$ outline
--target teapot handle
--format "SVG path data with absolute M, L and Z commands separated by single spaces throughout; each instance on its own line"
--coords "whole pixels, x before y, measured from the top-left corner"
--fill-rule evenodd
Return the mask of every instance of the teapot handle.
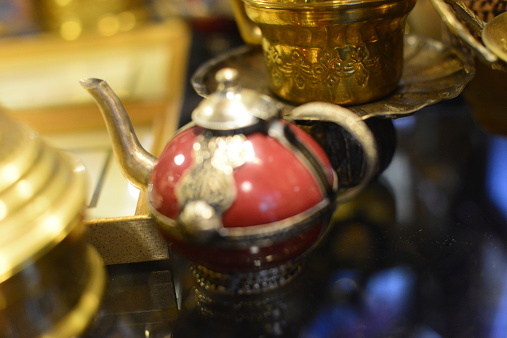
M 355 196 L 364 189 L 376 174 L 379 163 L 379 154 L 374 136 L 372 132 L 360 117 L 350 110 L 335 104 L 323 102 L 312 102 L 301 105 L 295 108 L 286 115 L 285 118 L 292 121 L 301 120 L 331 122 L 336 124 L 343 128 L 353 136 L 358 142 L 362 150 L 366 165 L 365 173 L 360 182 L 355 186 L 338 192 L 336 201 L 340 203 L 346 202 Z
M 259 27 L 252 21 L 248 17 L 244 5 L 243 0 L 230 0 L 232 4 L 234 15 L 238 28 L 242 38 L 245 42 L 249 44 L 260 45 L 262 40 L 262 33 Z

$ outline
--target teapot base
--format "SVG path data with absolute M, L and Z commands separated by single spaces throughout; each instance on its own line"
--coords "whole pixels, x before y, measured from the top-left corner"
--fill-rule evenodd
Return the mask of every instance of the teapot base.
M 302 265 L 302 261 L 299 260 L 266 269 L 248 272 L 226 273 L 214 271 L 201 265 L 191 265 L 191 271 L 198 285 L 206 290 L 213 291 L 224 294 L 240 295 L 257 294 L 267 292 L 283 286 L 290 282 L 300 273 Z

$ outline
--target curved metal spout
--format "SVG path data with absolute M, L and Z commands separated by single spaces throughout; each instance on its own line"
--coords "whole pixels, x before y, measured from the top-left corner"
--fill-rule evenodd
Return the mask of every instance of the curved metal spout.
M 118 97 L 104 80 L 93 78 L 80 80 L 81 85 L 93 96 L 99 107 L 104 119 L 111 138 L 115 155 L 124 176 L 134 185 L 138 188 L 144 190 L 147 186 L 151 172 L 155 164 L 156 158 L 143 148 L 136 135 L 130 119 Z

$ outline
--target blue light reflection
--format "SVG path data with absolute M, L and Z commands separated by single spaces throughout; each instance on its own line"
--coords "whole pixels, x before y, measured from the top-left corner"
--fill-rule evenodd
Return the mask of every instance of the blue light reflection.
M 502 338 L 507 336 L 507 255 L 503 247 L 499 242 L 494 241 L 489 245 L 485 245 L 482 258 L 482 269 L 481 278 L 483 290 L 486 294 L 486 302 L 482 303 L 480 313 L 483 324 L 487 329 L 490 338 Z
M 492 137 L 489 152 L 486 177 L 486 189 L 493 203 L 507 220 L 507 137 Z
M 394 330 L 405 322 L 410 311 L 411 297 L 415 283 L 415 273 L 406 267 L 395 267 L 378 272 L 370 277 L 361 289 L 359 275 L 350 271 L 337 273 L 332 280 L 333 286 L 338 286 L 343 291 L 354 291 L 355 288 L 347 287 L 352 285 L 357 286 L 356 290 L 360 296 L 358 302 L 352 298 L 346 298 L 340 297 L 339 300 L 321 310 L 303 333 L 302 337 L 308 338 L 319 337 L 376 337 L 388 335 L 390 331 Z M 348 285 L 344 290 L 343 285 Z

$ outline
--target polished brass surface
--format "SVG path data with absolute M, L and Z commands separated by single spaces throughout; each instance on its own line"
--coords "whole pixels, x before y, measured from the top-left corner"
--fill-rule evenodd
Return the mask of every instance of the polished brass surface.
M 374 102 L 346 107 L 364 119 L 375 117 L 388 118 L 396 118 L 409 115 L 426 106 L 445 100 L 454 98 L 460 94 L 465 86 L 474 77 L 474 63 L 472 58 L 456 49 L 437 41 L 414 35 L 405 35 L 403 73 L 399 85 L 393 93 L 382 99 Z M 269 88 L 267 71 L 264 63 L 261 49 L 254 46 L 245 46 L 231 51 L 205 63 L 198 69 L 192 78 L 192 85 L 199 95 L 206 97 L 215 90 L 217 84 L 214 77 L 216 72 L 225 67 L 233 67 L 239 70 L 242 87 L 253 89 L 276 98 Z M 288 115 L 295 105 L 279 100 L 284 115 Z
M 482 62 L 477 62 L 476 67 L 476 75 L 463 91 L 463 95 L 472 111 L 475 122 L 489 132 L 503 135 L 507 135 L 507 120 L 506 116 L 507 100 L 505 93 L 507 86 L 507 72 L 491 68 L 489 65 Z
M 249 44 L 262 44 L 262 33 L 259 27 L 252 21 L 248 17 L 246 13 L 244 3 L 243 5 L 243 0 L 231 0 L 231 4 L 233 11 L 235 20 L 239 30 L 241 36 L 244 41 Z
M 490 21 L 495 17 L 501 14 L 507 10 L 507 2 L 504 0 L 461 0 L 466 6 L 468 8 L 479 18 L 486 23 Z
M 505 12 L 494 18 L 485 25 L 482 34 L 482 39 L 487 48 L 488 48 L 496 55 L 504 61 L 507 62 L 507 12 Z
M 442 0 L 431 0 L 435 8 L 446 25 L 447 29 L 446 38 L 451 46 L 464 50 L 475 57 L 476 74 L 464 90 L 464 96 L 472 109 L 475 120 L 490 132 L 503 134 L 507 134 L 507 125 L 505 117 L 506 98 L 505 93 L 505 87 L 507 83 L 507 77 L 506 14 L 498 14 L 498 12 L 505 8 L 505 1 L 487 1 L 476 0 L 446 2 Z M 499 18 L 494 20 L 495 15 Z
M 106 1 L 100 0 L 41 0 L 36 2 L 40 24 L 43 29 L 54 32 L 58 32 L 63 39 L 68 40 L 75 40 L 85 33 L 92 32 L 105 36 L 110 36 L 120 32 L 127 32 L 144 23 L 149 19 L 149 9 L 144 0 L 110 0 Z
M 434 7 L 435 8 L 451 34 L 451 42 L 458 46 L 464 46 L 474 54 L 478 59 L 487 64 L 494 69 L 507 70 L 507 62 L 495 50 L 484 44 L 481 38 L 486 23 L 462 1 L 451 1 L 447 2 L 443 0 L 431 0 Z
M 353 105 L 372 101 L 388 95 L 396 88 L 401 77 L 403 58 L 403 36 L 406 17 L 415 4 L 415 0 L 391 1 L 313 1 L 309 2 L 287 1 L 266 1 L 244 0 L 246 14 L 262 30 L 262 43 L 271 90 L 283 99 L 298 104 L 313 101 L 322 101 L 345 105 Z
M 85 180 L 84 167 L 69 156 L 52 148 L 43 142 L 36 133 L 10 119 L 5 114 L 0 114 L 0 142 L 2 146 L 0 153 L 0 283 L 23 269 L 26 262 L 36 259 L 48 252 L 68 235 L 76 225 L 76 215 L 80 215 L 85 205 Z
M 84 167 L 68 155 L 49 146 L 32 130 L 0 113 L 0 331 L 2 335 L 29 337 L 33 336 L 68 337 L 81 333 L 90 322 L 99 305 L 103 291 L 105 278 L 102 261 L 94 249 L 85 245 L 84 236 L 83 212 L 85 207 L 85 190 L 86 184 Z

